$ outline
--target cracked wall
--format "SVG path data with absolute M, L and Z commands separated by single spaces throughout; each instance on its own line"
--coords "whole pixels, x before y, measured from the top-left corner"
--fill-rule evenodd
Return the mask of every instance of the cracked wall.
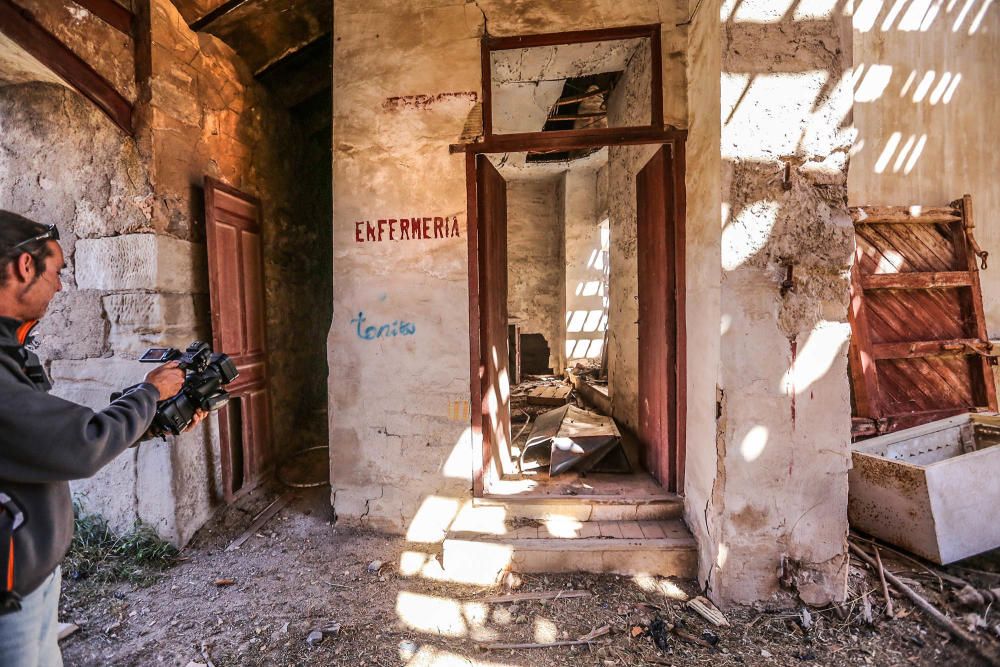
M 847 159 L 852 140 L 850 68 L 851 50 L 849 23 L 841 15 L 792 16 L 763 1 L 724 6 L 721 66 L 722 131 L 721 346 L 717 465 L 712 495 L 702 497 L 708 506 L 701 530 L 714 533 L 714 559 L 701 567 L 713 597 L 723 601 L 746 602 L 769 598 L 791 603 L 795 594 L 810 605 L 843 599 L 846 591 L 847 471 L 850 464 L 850 405 L 847 370 L 847 278 L 853 246 L 853 230 L 847 210 Z M 709 458 L 701 457 L 698 473 L 708 473 Z
M 497 0 L 396 3 L 346 0 L 335 5 L 334 168 L 334 320 L 329 335 L 331 464 L 335 508 L 339 518 L 403 533 L 421 506 L 435 498 L 464 498 L 470 496 L 473 465 L 469 422 L 470 394 L 465 157 L 448 153 L 448 147 L 480 127 L 480 38 L 487 24 L 491 35 L 511 35 L 657 23 L 672 26 L 686 17 L 687 8 L 649 0 L 627 4 L 604 0 L 587 0 L 570 7 L 553 0 L 528 4 Z M 665 116 L 670 124 L 685 125 L 683 32 L 665 28 L 663 35 Z M 398 239 L 400 219 L 451 217 L 458 221 L 459 236 Z M 379 327 L 396 322 L 413 323 L 413 335 L 378 336 Z M 365 232 L 368 221 L 376 226 L 384 220 L 382 240 L 370 241 Z M 406 106 L 386 102 L 407 96 L 428 100 L 426 104 Z M 389 221 L 398 223 L 389 239 Z

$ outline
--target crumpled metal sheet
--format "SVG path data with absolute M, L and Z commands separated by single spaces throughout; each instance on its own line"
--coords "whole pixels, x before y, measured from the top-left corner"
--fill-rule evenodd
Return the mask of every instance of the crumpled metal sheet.
M 550 477 L 573 469 L 580 472 L 631 472 L 631 467 L 621 443 L 621 434 L 612 418 L 578 408 L 572 405 L 566 405 L 538 416 L 525 447 L 525 457 L 535 456 L 544 461 L 544 454 L 548 454 Z

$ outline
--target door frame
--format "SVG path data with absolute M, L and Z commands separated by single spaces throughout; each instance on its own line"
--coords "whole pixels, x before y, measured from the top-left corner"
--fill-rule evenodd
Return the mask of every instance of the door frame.
M 488 414 L 482 400 L 483 394 L 480 351 L 479 225 L 476 157 L 481 154 L 630 145 L 662 145 L 670 148 L 672 169 L 670 179 L 674 194 L 673 221 L 674 257 L 667 273 L 673 273 L 675 283 L 673 328 L 667 334 L 675 344 L 676 354 L 675 372 L 666 378 L 676 399 L 667 437 L 670 444 L 671 478 L 666 486 L 670 492 L 683 494 L 686 441 L 686 327 L 685 304 L 686 285 L 685 252 L 686 205 L 685 176 L 685 149 L 686 131 L 667 127 L 661 130 L 642 128 L 627 128 L 629 132 L 616 131 L 616 136 L 594 135 L 592 131 L 566 131 L 557 136 L 551 133 L 511 136 L 495 135 L 487 140 L 458 147 L 466 156 L 469 316 L 471 434 L 473 453 L 473 497 L 484 497 L 494 482 L 489 448 L 484 447 L 483 430 Z

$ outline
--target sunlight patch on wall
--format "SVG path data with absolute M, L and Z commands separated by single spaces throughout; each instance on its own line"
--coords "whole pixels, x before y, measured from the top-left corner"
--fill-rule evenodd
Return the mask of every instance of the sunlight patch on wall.
M 887 65 L 876 64 L 870 66 L 864 74 L 854 96 L 855 102 L 872 102 L 880 98 L 883 94 L 891 79 L 894 67 Z
M 722 265 L 725 270 L 730 271 L 738 268 L 762 249 L 767 243 L 776 220 L 779 206 L 776 202 L 766 201 L 758 201 L 742 211 L 722 230 Z
M 740 452 L 745 462 L 752 462 L 758 459 L 766 447 L 768 441 L 769 431 L 765 426 L 760 425 L 753 426 L 743 439 L 740 446 Z
M 826 70 L 756 75 L 744 93 L 746 75 L 722 75 L 722 104 L 736 105 L 723 129 L 722 136 L 722 157 L 728 159 L 769 159 L 797 153 L 805 136 L 811 150 L 828 144 L 829 109 L 822 108 L 816 109 L 819 96 L 830 76 Z M 831 110 L 845 115 L 849 113 L 850 99 L 848 95 L 846 110 Z M 830 98 L 837 99 L 836 91 Z M 725 107 L 722 116 L 727 117 Z
M 473 469 L 472 454 L 473 448 L 471 427 L 466 427 L 463 433 L 456 442 L 440 471 L 444 477 L 458 479 L 468 479 Z
M 836 360 L 846 354 L 846 348 L 850 335 L 850 326 L 846 323 L 822 321 L 810 332 L 804 345 L 799 346 L 794 362 L 781 379 L 782 392 L 788 396 L 805 394 L 814 383 L 826 375 Z

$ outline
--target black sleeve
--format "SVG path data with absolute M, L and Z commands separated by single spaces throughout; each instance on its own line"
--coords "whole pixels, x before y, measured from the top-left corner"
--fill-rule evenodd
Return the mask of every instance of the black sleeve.
M 0 377 L 0 478 L 32 483 L 75 480 L 90 477 L 143 436 L 154 418 L 159 392 L 152 384 L 143 383 L 129 389 L 108 407 L 98 412 L 52 395 L 31 389 L 11 379 Z

